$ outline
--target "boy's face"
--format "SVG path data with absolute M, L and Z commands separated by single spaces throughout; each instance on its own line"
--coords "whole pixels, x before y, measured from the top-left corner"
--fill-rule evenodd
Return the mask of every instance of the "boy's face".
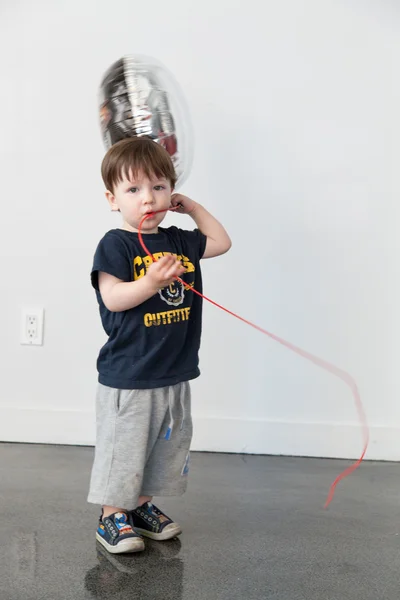
M 164 178 L 153 177 L 149 179 L 147 176 L 140 172 L 134 178 L 132 173 L 128 178 L 124 177 L 114 188 L 113 192 L 107 191 L 106 196 L 113 211 L 120 211 L 124 220 L 123 227 L 129 231 L 138 231 L 139 225 L 142 219 L 146 214 L 160 210 L 166 210 L 171 207 L 171 197 L 172 191 L 170 182 Z M 145 220 L 142 227 L 143 233 L 157 233 L 159 225 L 167 213 L 163 212 Z

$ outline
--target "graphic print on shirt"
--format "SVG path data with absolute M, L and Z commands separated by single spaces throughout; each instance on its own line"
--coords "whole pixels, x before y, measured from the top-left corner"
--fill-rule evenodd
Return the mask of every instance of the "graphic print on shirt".
M 194 282 L 182 284 L 180 281 L 175 281 L 168 286 L 158 291 L 160 297 L 168 306 L 177 307 L 183 304 L 185 296 L 185 291 L 189 290 L 194 286 Z M 190 308 L 167 311 L 162 313 L 150 314 L 145 314 L 144 324 L 148 327 L 155 325 L 165 325 L 189 319 Z M 152 258 L 146 255 L 144 256 L 136 256 L 133 261 L 133 272 L 135 281 L 144 277 L 148 269 L 152 263 Z M 168 252 L 160 252 L 152 254 L 157 262 L 164 255 L 171 255 L 177 258 L 182 264 L 186 270 L 184 275 L 195 272 L 195 267 L 188 257 Z
M 183 303 L 184 299 L 184 287 L 180 281 L 175 281 L 168 286 L 162 289 L 158 292 L 162 300 L 163 300 L 170 306 L 178 306 Z

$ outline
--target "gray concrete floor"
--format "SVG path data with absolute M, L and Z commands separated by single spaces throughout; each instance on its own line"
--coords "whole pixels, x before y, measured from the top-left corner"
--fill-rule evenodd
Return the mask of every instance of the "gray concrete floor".
M 184 497 L 156 502 L 184 526 L 184 533 L 179 540 L 162 543 L 147 541 L 144 554 L 118 557 L 109 555 L 95 543 L 98 509 L 85 502 L 93 454 L 92 448 L 0 444 L 0 600 L 76 600 L 96 598 L 132 600 L 257 600 L 261 599 L 304 600 L 398 600 L 400 596 L 400 464 L 366 463 L 352 476 L 340 484 L 331 507 L 326 511 L 322 508 L 330 483 L 346 465 L 344 461 L 193 453 L 189 490 Z

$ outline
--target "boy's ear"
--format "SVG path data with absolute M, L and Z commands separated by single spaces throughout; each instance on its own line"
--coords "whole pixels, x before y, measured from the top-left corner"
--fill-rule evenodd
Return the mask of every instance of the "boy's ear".
M 118 212 L 120 210 L 119 209 L 116 203 L 115 197 L 112 192 L 111 193 L 108 189 L 105 193 L 105 195 L 112 211 L 114 211 Z

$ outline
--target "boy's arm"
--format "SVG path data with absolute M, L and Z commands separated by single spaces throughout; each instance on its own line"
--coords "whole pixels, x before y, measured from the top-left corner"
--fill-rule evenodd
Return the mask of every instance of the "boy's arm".
M 99 274 L 99 290 L 103 301 L 107 309 L 113 312 L 120 312 L 132 309 L 141 304 L 156 294 L 158 290 L 169 285 L 178 277 L 182 275 L 185 269 L 181 263 L 174 257 L 170 255 L 163 257 L 158 261 L 151 264 L 145 276 L 136 281 L 125 282 L 110 274 L 100 271 Z
M 201 205 L 187 197 L 180 194 L 174 194 L 171 199 L 172 206 L 179 206 L 177 212 L 191 216 L 195 222 L 198 228 L 207 238 L 206 248 L 202 258 L 212 258 L 224 254 L 230 249 L 232 244 L 229 236 L 220 222 L 214 217 Z

